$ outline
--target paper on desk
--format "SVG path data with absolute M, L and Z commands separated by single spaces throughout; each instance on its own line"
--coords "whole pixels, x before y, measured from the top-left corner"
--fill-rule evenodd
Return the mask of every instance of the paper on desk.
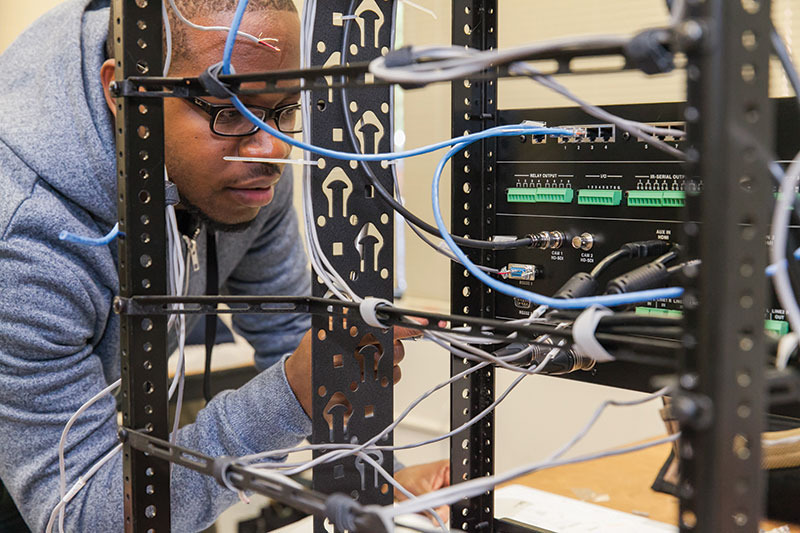
M 618 533 L 673 533 L 678 531 L 677 527 L 671 525 L 577 500 L 518 485 L 512 485 L 496 490 L 495 495 L 495 517 L 500 518 L 510 518 L 528 524 L 563 533 L 613 532 Z
M 313 533 L 313 517 L 309 516 L 301 520 L 290 525 L 283 527 L 273 533 Z M 425 529 L 436 529 L 430 520 L 421 515 L 404 515 L 397 518 L 398 523 L 410 525 Z M 395 527 L 395 533 L 413 533 L 413 530 L 402 527 Z M 454 531 L 461 531 L 459 530 L 451 530 Z

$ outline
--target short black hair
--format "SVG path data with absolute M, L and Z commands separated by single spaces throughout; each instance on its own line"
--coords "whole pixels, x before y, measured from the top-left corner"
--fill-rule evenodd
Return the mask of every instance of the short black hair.
M 199 18 L 222 12 L 234 13 L 240 0 L 174 0 L 182 15 L 190 21 Z M 179 19 L 171 7 L 168 0 L 162 0 L 166 5 L 172 33 L 173 55 L 181 56 L 186 54 L 186 27 Z M 257 11 L 271 10 L 276 11 L 285 11 L 297 13 L 297 9 L 293 0 L 250 0 L 248 4 L 248 10 Z M 108 34 L 105 46 L 106 58 L 114 58 L 113 30 L 114 26 L 114 12 L 111 8 L 109 18 Z

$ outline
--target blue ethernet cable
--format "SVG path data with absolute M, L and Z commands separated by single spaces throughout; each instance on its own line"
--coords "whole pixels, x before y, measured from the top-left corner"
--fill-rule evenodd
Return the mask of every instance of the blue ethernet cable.
M 500 293 L 533 302 L 538 305 L 544 305 L 557 309 L 581 309 L 594 305 L 615 306 L 641 302 L 664 298 L 673 298 L 680 297 L 685 289 L 677 287 L 639 291 L 621 294 L 565 299 L 553 298 L 519 288 L 492 278 L 479 269 L 463 252 L 454 241 L 443 220 L 439 198 L 439 186 L 446 163 L 456 154 L 471 144 L 471 142 L 462 142 L 449 150 L 440 161 L 436 168 L 432 184 L 432 201 L 434 218 L 442 237 L 450 249 L 469 273 L 487 286 Z M 487 130 L 479 134 L 483 138 L 494 136 Z
M 623 294 L 579 298 L 568 300 L 547 297 L 500 282 L 483 273 L 463 252 L 453 240 L 442 219 L 438 195 L 439 184 L 445 163 L 454 155 L 476 141 L 493 136 L 508 136 L 524 134 L 534 134 L 574 135 L 566 130 L 553 129 L 522 125 L 501 126 L 408 151 L 382 154 L 362 154 L 348 153 L 316 147 L 297 140 L 271 127 L 250 112 L 236 95 L 231 95 L 231 101 L 238 110 L 258 127 L 290 145 L 328 157 L 338 159 L 362 161 L 379 161 L 399 159 L 425 154 L 447 147 L 453 146 L 437 165 L 432 186 L 434 215 L 441 234 L 448 246 L 469 272 L 482 282 L 500 293 L 559 309 L 579 309 L 594 305 L 603 305 L 612 306 L 647 301 L 655 299 L 680 297 L 683 293 L 683 288 L 677 287 L 634 292 Z M 222 74 L 231 74 L 231 60 L 236 36 L 249 0 L 240 0 L 238 4 L 224 48 L 222 67 Z
M 65 241 L 76 244 L 91 246 L 104 246 L 110 244 L 116 237 L 124 237 L 124 233 L 119 230 L 119 224 L 117 223 L 106 236 L 95 238 L 85 237 L 71 233 L 65 230 L 60 232 L 59 239 Z
M 387 161 L 412 157 L 429 153 L 452 146 L 460 142 L 470 142 L 482 139 L 487 132 L 495 133 L 499 136 L 534 135 L 575 135 L 572 131 L 554 128 L 545 128 L 529 125 L 503 125 L 492 128 L 479 133 L 475 133 L 410 150 L 399 152 L 368 154 L 341 152 L 311 145 L 295 139 L 291 136 L 277 130 L 255 116 L 241 101 L 236 95 L 231 94 L 230 98 L 235 107 L 254 124 L 271 135 L 283 141 L 292 146 L 334 159 L 373 162 Z M 231 59 L 235 42 L 235 38 L 249 0 L 240 0 L 231 25 L 225 44 L 222 66 L 222 74 L 231 74 Z
M 773 276 L 779 267 L 784 268 L 788 267 L 788 260 L 784 260 L 779 263 L 772 264 L 766 267 L 765 272 L 768 277 Z M 793 257 L 798 260 L 800 260 L 800 247 L 793 252 Z

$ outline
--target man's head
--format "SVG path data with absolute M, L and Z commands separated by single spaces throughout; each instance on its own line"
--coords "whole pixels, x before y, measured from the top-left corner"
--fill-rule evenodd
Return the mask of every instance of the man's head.
M 210 115 L 199 106 L 181 99 L 167 97 L 164 101 L 165 155 L 168 176 L 178 187 L 184 206 L 198 211 L 222 229 L 240 229 L 252 221 L 262 207 L 271 202 L 283 165 L 245 163 L 223 161 L 224 156 L 236 156 L 270 158 L 287 158 L 291 149 L 288 145 L 262 131 L 243 137 L 221 136 L 211 130 Z M 241 38 L 237 39 L 232 61 L 237 73 L 290 69 L 299 67 L 299 46 L 300 26 L 293 0 L 251 0 L 239 30 L 258 37 L 271 38 L 280 51 Z M 227 33 L 222 31 L 201 31 L 185 26 L 169 8 L 174 51 L 169 76 L 197 76 L 209 66 L 220 61 Z M 237 2 L 233 0 L 175 0 L 181 13 L 193 23 L 205 26 L 230 26 Z M 263 94 L 242 98 L 246 105 L 276 109 L 298 102 L 299 94 Z M 114 79 L 114 60 L 108 60 L 101 68 L 101 77 L 109 107 L 116 114 L 116 108 L 107 87 Z M 213 104 L 228 104 L 227 100 L 205 97 L 204 101 Z

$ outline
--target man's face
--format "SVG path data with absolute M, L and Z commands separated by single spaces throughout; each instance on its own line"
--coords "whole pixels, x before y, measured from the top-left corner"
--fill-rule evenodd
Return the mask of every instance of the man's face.
M 198 107 L 184 100 L 168 98 L 164 102 L 165 154 L 168 175 L 177 187 L 186 204 L 195 207 L 212 220 L 223 225 L 241 225 L 253 220 L 260 209 L 271 202 L 284 165 L 224 161 L 223 157 L 230 156 L 269 158 L 288 158 L 291 146 L 262 131 L 246 137 L 225 137 L 214 134 L 209 127 L 210 116 Z M 264 11 L 245 14 L 240 30 L 256 36 L 276 38 L 277 52 L 248 40 L 237 39 L 232 61 L 237 73 L 255 72 L 298 68 L 300 24 L 296 13 L 282 11 Z M 188 33 L 186 58 L 179 59 L 170 70 L 169 76 L 197 76 L 210 65 L 221 61 L 226 33 L 197 31 L 183 27 Z M 300 101 L 298 94 L 262 94 L 242 98 L 244 103 L 273 109 Z M 192 21 L 207 26 L 230 26 L 232 15 L 221 13 L 213 17 Z M 229 100 L 205 97 L 206 101 L 215 104 L 229 104 Z

